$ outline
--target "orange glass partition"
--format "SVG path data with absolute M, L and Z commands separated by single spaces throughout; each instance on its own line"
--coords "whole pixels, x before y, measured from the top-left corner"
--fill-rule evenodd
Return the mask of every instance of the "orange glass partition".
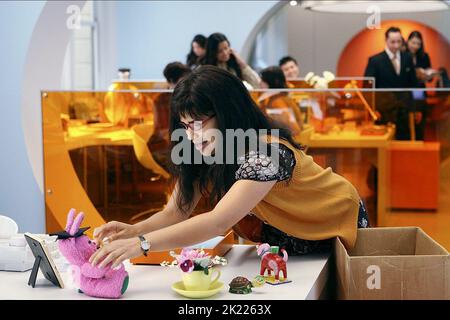
M 111 220 L 117 220 L 129 223 L 135 223 L 162 209 L 166 203 L 170 191 L 169 176 L 167 166 L 167 152 L 169 148 L 168 123 L 170 92 L 139 92 L 134 90 L 125 92 L 43 92 L 42 103 L 46 212 L 48 233 L 64 228 L 67 211 L 73 207 L 86 213 L 86 225 L 97 226 Z
M 73 207 L 86 213 L 86 224 L 94 227 L 111 220 L 135 223 L 148 217 L 163 208 L 171 191 L 169 147 L 169 107 L 171 90 L 140 90 L 134 86 L 125 91 L 85 92 L 55 92 L 47 91 L 42 93 L 43 139 L 46 213 L 48 233 L 64 228 L 67 212 Z M 249 93 L 266 114 L 287 126 L 294 125 L 300 130 L 294 135 L 297 141 L 307 146 L 307 151 L 322 167 L 331 167 L 352 182 L 368 205 L 373 225 L 389 225 L 391 220 L 385 218 L 391 205 L 390 198 L 389 146 L 395 135 L 396 128 L 392 126 L 376 125 L 370 111 L 379 111 L 388 106 L 385 99 L 377 99 L 374 105 L 360 97 L 357 92 L 372 94 L 376 97 L 383 97 L 394 92 L 379 92 L 364 88 L 317 90 L 304 88 L 284 90 L 256 90 Z M 425 135 L 427 140 L 440 142 L 439 159 L 441 174 L 449 171 L 450 143 L 450 128 L 449 121 L 450 100 L 448 91 L 429 93 L 430 104 Z M 204 212 L 207 205 L 198 207 L 197 212 Z

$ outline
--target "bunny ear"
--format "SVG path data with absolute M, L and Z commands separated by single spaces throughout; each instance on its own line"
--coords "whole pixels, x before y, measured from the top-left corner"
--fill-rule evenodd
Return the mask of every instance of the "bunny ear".
M 70 229 L 69 234 L 73 236 L 77 233 L 82 222 L 84 218 L 84 213 L 82 212 L 80 212 L 76 217 L 73 224 L 72 225 Z
M 72 225 L 74 221 L 74 217 L 76 212 L 76 210 L 72 208 L 69 212 L 67 217 L 67 221 L 65 230 L 69 233 Z

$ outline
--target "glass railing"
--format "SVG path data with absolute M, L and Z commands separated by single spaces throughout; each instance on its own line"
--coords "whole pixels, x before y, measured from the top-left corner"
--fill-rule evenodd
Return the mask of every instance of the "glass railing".
M 163 209 L 172 190 L 170 170 L 169 108 L 172 90 L 141 90 L 134 86 L 127 89 L 122 86 L 119 91 L 66 92 L 42 91 L 43 139 L 47 228 L 49 233 L 64 228 L 67 211 L 73 207 L 86 213 L 86 224 L 95 226 L 111 220 L 136 223 Z M 391 163 L 394 151 L 414 148 L 426 151 L 429 144 L 438 143 L 438 149 L 430 149 L 438 158 L 437 167 L 442 176 L 450 176 L 450 90 L 443 89 L 421 90 L 377 90 L 356 85 L 320 90 L 310 88 L 255 90 L 250 93 L 255 102 L 267 115 L 292 132 L 296 140 L 307 147 L 306 151 L 321 167 L 330 167 L 353 183 L 368 207 L 372 225 L 389 225 L 389 211 L 396 206 L 394 188 L 404 188 L 395 184 Z M 203 212 L 209 208 L 206 202 L 200 204 L 195 213 Z M 402 173 L 400 177 L 407 180 L 407 173 Z M 405 141 L 395 141 L 397 137 Z

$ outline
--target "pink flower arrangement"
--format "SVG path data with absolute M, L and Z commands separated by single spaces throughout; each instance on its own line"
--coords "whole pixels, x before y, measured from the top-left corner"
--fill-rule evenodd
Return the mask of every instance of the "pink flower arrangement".
M 176 259 L 170 263 L 165 261 L 160 264 L 163 266 L 167 266 L 172 267 L 179 266 L 182 271 L 189 273 L 193 271 L 203 271 L 207 274 L 212 266 L 219 264 L 224 265 L 228 264 L 225 258 L 217 256 L 213 258 L 207 253 L 202 249 L 184 248 L 178 256 L 175 252 L 171 251 L 170 255 Z

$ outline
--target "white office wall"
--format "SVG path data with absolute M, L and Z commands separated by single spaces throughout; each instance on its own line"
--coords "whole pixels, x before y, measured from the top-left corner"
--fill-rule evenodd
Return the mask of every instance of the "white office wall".
M 117 17 L 116 21 L 117 35 L 116 43 L 117 49 L 117 67 L 131 67 L 133 78 L 162 78 L 162 72 L 165 65 L 173 61 L 180 61 L 184 62 L 190 47 L 190 42 L 195 34 L 201 33 L 207 36 L 214 32 L 222 32 L 228 37 L 233 48 L 240 51 L 249 33 L 263 15 L 279 1 L 126 1 L 118 1 L 116 9 Z
M 21 88 L 27 51 L 34 27 L 44 5 L 43 1 L 24 2 L 14 1 L 0 1 L 0 36 L 1 50 L 0 69 L 2 70 L 0 78 L 0 108 L 2 117 L 0 123 L 0 215 L 6 215 L 12 217 L 19 223 L 21 231 L 42 231 L 44 224 L 42 212 L 43 208 L 43 202 L 38 185 L 33 174 L 32 167 L 27 155 L 27 150 L 24 139 L 21 114 Z M 38 100 L 35 107 L 39 108 Z

